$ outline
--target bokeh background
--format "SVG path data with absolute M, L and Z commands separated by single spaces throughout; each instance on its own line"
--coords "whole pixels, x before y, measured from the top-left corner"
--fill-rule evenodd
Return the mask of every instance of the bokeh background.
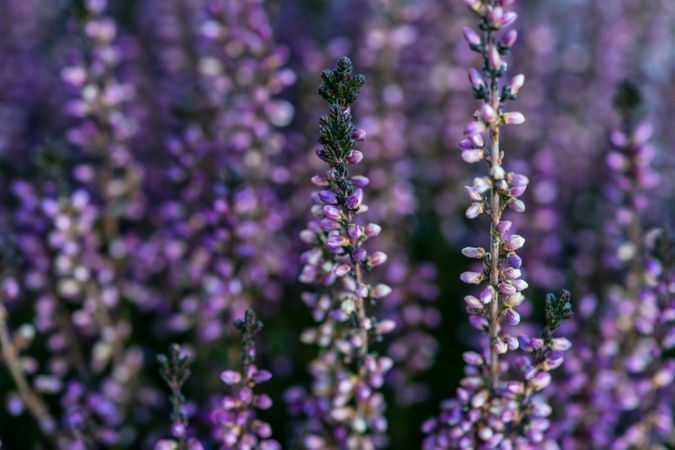
M 461 352 L 473 345 L 462 300 L 468 289 L 457 280 L 468 264 L 458 250 L 486 239 L 479 224 L 465 221 L 463 188 L 474 170 L 461 161 L 456 143 L 476 104 L 470 93 L 465 71 L 477 62 L 462 38 L 462 28 L 474 22 L 461 0 L 137 0 L 81 1 L 1 0 L 0 6 L 0 226 L 2 231 L 4 303 L 30 379 L 65 427 L 71 402 L 92 402 L 96 423 L 109 434 L 101 448 L 150 448 L 156 439 L 168 434 L 168 402 L 154 357 L 176 341 L 192 351 L 197 359 L 186 393 L 194 406 L 196 430 L 209 434 L 200 413 L 224 391 L 217 374 L 238 361 L 238 342 L 231 322 L 252 306 L 266 325 L 260 340 L 260 365 L 276 374 L 266 388 L 276 404 L 266 415 L 281 443 L 293 442 L 292 423 L 283 399 L 288 388 L 309 382 L 306 367 L 315 351 L 298 340 L 312 318 L 300 299 L 300 255 L 305 247 L 298 237 L 310 213 L 310 177 L 322 169 L 314 153 L 319 117 L 326 107 L 316 94 L 322 70 L 346 54 L 368 81 L 354 111 L 356 124 L 367 131 L 362 171 L 370 176 L 368 218 L 385 229 L 375 245 L 391 257 L 372 277 L 388 282 L 395 291 L 376 313 L 397 321 L 399 330 L 379 347 L 397 361 L 386 390 L 392 450 L 419 448 L 421 421 L 435 414 L 439 401 L 453 394 L 462 369 Z M 604 245 L 610 211 L 606 193 L 611 177 L 605 164 L 609 132 L 621 123 L 611 104 L 618 82 L 629 77 L 643 90 L 643 115 L 654 127 L 654 166 L 661 177 L 642 216 L 646 228 L 673 226 L 675 110 L 675 3 L 670 0 L 522 0 L 517 4 L 519 41 L 513 53 L 510 71 L 527 75 L 518 104 L 528 123 L 507 132 L 505 144 L 512 168 L 529 175 L 528 211 L 515 226 L 529 240 L 524 253 L 533 328 L 541 319 L 544 293 L 566 287 L 583 294 L 610 275 Z M 22 411 L 9 375 L 0 364 L 0 437 L 6 449 L 42 449 L 33 419 Z M 93 400 L 74 399 L 72 379 L 99 393 Z

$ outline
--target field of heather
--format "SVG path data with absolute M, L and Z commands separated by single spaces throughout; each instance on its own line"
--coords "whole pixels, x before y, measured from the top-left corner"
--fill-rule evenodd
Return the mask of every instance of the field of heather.
M 675 450 L 675 0 L 0 0 L 0 450 Z

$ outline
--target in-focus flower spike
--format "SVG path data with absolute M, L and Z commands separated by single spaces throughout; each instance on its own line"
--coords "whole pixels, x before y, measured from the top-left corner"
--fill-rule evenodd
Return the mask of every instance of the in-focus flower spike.
M 379 322 L 368 314 L 367 306 L 390 295 L 392 289 L 386 284 L 370 285 L 366 279 L 367 272 L 386 261 L 387 255 L 378 251 L 368 254 L 362 243 L 380 233 L 380 227 L 375 224 L 362 225 L 355 219 L 364 205 L 363 183 L 357 184 L 350 172 L 350 164 L 361 161 L 350 161 L 350 155 L 363 154 L 355 149 L 356 142 L 366 136 L 357 132 L 352 123 L 351 107 L 365 81 L 363 76 L 353 74 L 352 63 L 347 57 L 339 59 L 336 69 L 323 71 L 319 93 L 330 105 L 329 113 L 321 117 L 318 156 L 330 165 L 324 178 L 328 182 L 322 189 L 333 193 L 336 202 L 327 206 L 325 200 L 334 198 L 329 195 L 312 196 L 323 213 L 311 223 L 304 233 L 313 236 L 314 247 L 303 254 L 304 267 L 300 281 L 317 287 L 316 291 L 304 293 L 303 300 L 310 307 L 317 326 L 303 333 L 302 341 L 319 345 L 319 355 L 310 365 L 313 381 L 311 393 L 300 400 L 306 419 L 298 437 L 301 447 L 307 450 L 369 450 L 381 448 L 386 444 L 387 421 L 384 415 L 385 406 L 384 397 L 379 391 L 393 360 L 373 352 L 370 342 L 394 328 L 392 320 Z M 320 225 L 327 219 L 336 225 L 328 227 Z
M 523 449 L 542 448 L 549 423 L 546 417 L 550 408 L 539 393 L 551 383 L 550 371 L 563 363 L 563 350 L 553 350 L 554 342 L 553 334 L 563 320 L 571 317 L 570 294 L 566 291 L 547 297 L 547 325 L 541 338 L 517 337 L 510 334 L 520 323 L 521 317 L 516 308 L 524 302 L 523 292 L 529 284 L 521 278 L 522 259 L 517 253 L 525 244 L 525 237 L 510 233 L 511 222 L 502 218 L 507 207 L 515 212 L 525 212 L 525 204 L 521 199 L 529 182 L 527 176 L 504 170 L 505 152 L 500 147 L 502 126 L 524 124 L 525 118 L 521 112 L 504 111 L 504 102 L 515 99 L 524 82 L 524 75 L 518 75 L 509 83 L 502 81 L 507 69 L 506 57 L 518 38 L 515 30 L 499 31 L 515 22 L 517 14 L 508 9 L 512 2 L 503 2 L 500 6 L 489 0 L 475 0 L 467 4 L 480 18 L 482 35 L 465 28 L 464 35 L 471 48 L 482 55 L 482 74 L 475 69 L 468 71 L 473 95 L 482 103 L 464 130 L 465 139 L 460 142 L 461 156 L 466 163 L 485 161 L 490 165 L 487 176 L 476 178 L 472 185 L 465 188 L 472 202 L 466 211 L 466 217 L 472 219 L 486 213 L 490 222 L 490 248 L 466 247 L 461 251 L 465 256 L 482 261 L 482 269 L 463 272 L 459 278 L 467 284 L 480 286 L 479 296 L 468 295 L 464 298 L 471 325 L 486 335 L 481 352 L 465 352 L 465 376 L 462 380 L 455 399 L 444 402 L 439 417 L 426 423 L 423 428 L 427 436 L 423 443 L 423 450 L 461 449 Z M 516 357 L 509 354 L 518 350 L 524 353 Z
M 211 415 L 214 439 L 219 443 L 219 448 L 223 450 L 281 450 L 281 444 L 272 438 L 272 430 L 269 424 L 259 419 L 257 411 L 268 410 L 272 405 L 272 400 L 268 395 L 254 392 L 257 386 L 270 380 L 272 376 L 270 372 L 258 368 L 255 363 L 256 357 L 256 351 L 255 338 L 263 326 L 252 310 L 247 310 L 243 319 L 234 322 L 241 335 L 242 350 L 241 355 L 242 366 L 240 371 L 226 370 L 221 373 L 220 378 L 224 384 L 231 387 L 232 392 L 224 397 L 221 402 L 220 407 L 213 411 Z

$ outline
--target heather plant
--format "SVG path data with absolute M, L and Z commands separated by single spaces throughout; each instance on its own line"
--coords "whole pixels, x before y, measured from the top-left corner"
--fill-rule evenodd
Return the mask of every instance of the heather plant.
M 175 344 L 171 346 L 169 356 L 163 355 L 158 355 L 158 361 L 160 365 L 160 373 L 162 378 L 171 390 L 170 400 L 171 406 L 171 417 L 172 421 L 171 432 L 173 439 L 162 439 L 155 444 L 155 450 L 200 450 L 204 447 L 194 438 L 188 437 L 189 418 L 186 412 L 186 399 L 182 392 L 182 388 L 189 378 L 191 373 L 190 367 L 193 363 L 193 357 L 184 353 L 179 345 Z
M 524 75 L 517 75 L 509 82 L 501 82 L 508 68 L 505 59 L 517 39 L 517 31 L 505 29 L 515 22 L 517 14 L 510 10 L 513 1 L 500 2 L 468 0 L 468 7 L 479 19 L 482 36 L 470 28 L 464 28 L 464 36 L 470 48 L 482 56 L 482 70 L 469 70 L 469 79 L 474 97 L 483 102 L 464 131 L 465 138 L 460 142 L 461 158 L 470 165 L 485 160 L 489 166 L 488 176 L 476 177 L 466 190 L 472 202 L 466 211 L 467 218 L 472 219 L 487 214 L 490 224 L 490 250 L 479 247 L 466 247 L 461 251 L 465 256 L 479 260 L 480 270 L 463 272 L 460 279 L 470 285 L 482 286 L 477 296 L 471 295 L 464 297 L 471 324 L 486 336 L 481 352 L 466 351 L 462 357 L 467 365 L 455 398 L 443 403 L 440 417 L 424 423 L 424 431 L 430 434 L 423 443 L 425 450 L 457 448 L 535 448 L 544 442 L 551 408 L 540 393 L 551 383 L 550 371 L 560 366 L 571 343 L 567 339 L 553 337 L 563 320 L 570 318 L 572 314 L 569 291 L 549 295 L 546 300 L 546 325 L 540 337 L 514 336 L 521 317 L 515 309 L 525 300 L 522 292 L 528 285 L 521 277 L 522 260 L 516 253 L 525 243 L 523 236 L 509 233 L 512 223 L 503 217 L 507 209 L 520 213 L 526 209 L 521 198 L 529 182 L 525 176 L 503 169 L 505 153 L 500 147 L 502 126 L 522 124 L 525 120 L 523 113 L 505 110 L 505 105 L 516 98 L 524 82 Z M 509 358 L 509 353 L 520 349 L 524 354 Z
M 0 251 L 6 255 L 0 273 L 0 445 L 4 449 L 119 449 L 195 450 L 218 448 L 393 449 L 419 448 L 418 419 L 435 413 L 437 396 L 465 372 L 454 398 L 444 402 L 438 418 L 425 424 L 424 448 L 661 449 L 673 447 L 673 313 L 672 170 L 672 143 L 675 2 L 630 0 L 549 2 L 498 0 L 468 1 L 481 27 L 460 40 L 465 2 L 422 0 L 117 0 L 65 0 L 60 2 L 4 1 L 0 25 Z M 479 164 L 457 164 L 457 153 L 449 150 L 476 105 L 466 91 L 465 70 L 479 52 L 484 63 L 469 75 L 480 104 L 461 144 L 464 159 L 489 166 L 467 190 L 473 202 L 467 214 L 492 226 L 476 227 L 464 215 L 463 182 Z M 462 287 L 459 280 L 442 280 L 465 264 L 454 247 L 472 241 L 463 252 L 475 262 L 461 278 L 477 285 L 466 297 L 467 321 L 458 302 L 432 302 Z M 540 302 L 525 302 L 525 280 L 542 290 L 572 285 L 579 298 L 573 321 L 566 291 Z M 369 80 L 363 87 L 344 61 L 326 75 L 320 97 L 314 87 L 320 69 L 345 53 Z M 246 310 L 252 306 L 265 322 L 268 344 L 255 355 L 252 341 L 259 324 Z M 331 109 L 321 122 L 320 158 L 306 156 L 316 138 L 315 119 L 325 111 L 327 99 Z M 639 90 L 624 84 L 613 112 L 609 97 L 618 81 L 627 76 L 641 80 Z M 516 96 L 521 110 L 528 110 L 528 126 L 505 127 L 523 118 L 508 107 Z M 228 323 L 242 317 L 244 357 Z M 506 59 L 529 78 L 505 79 Z M 160 377 L 149 357 L 178 341 L 160 361 Z M 292 414 L 270 404 L 285 392 Z M 517 11 L 520 35 L 509 29 Z M 307 226 L 308 197 L 315 203 Z M 536 320 L 546 316 L 541 335 Z M 257 358 L 271 371 L 258 370 Z
M 310 309 L 316 325 L 302 334 L 302 341 L 319 346 L 319 355 L 310 364 L 312 388 L 307 396 L 294 389 L 286 397 L 305 416 L 298 445 L 306 449 L 381 449 L 386 443 L 387 420 L 384 416 L 384 397 L 378 390 L 382 387 L 385 375 L 392 365 L 392 359 L 376 354 L 371 343 L 392 328 L 393 321 L 381 321 L 369 316 L 368 307 L 387 296 L 392 289 L 384 284 L 371 285 L 367 279 L 367 273 L 388 259 L 382 251 L 367 251 L 363 244 L 380 233 L 380 226 L 373 223 L 361 224 L 357 217 L 367 210 L 364 200 L 364 189 L 369 183 L 368 177 L 351 174 L 351 166 L 358 164 L 365 155 L 354 147 L 365 138 L 365 132 L 352 124 L 352 107 L 366 79 L 361 75 L 354 75 L 351 61 L 344 56 L 338 61 L 337 68 L 323 71 L 319 94 L 330 106 L 329 113 L 320 118 L 318 157 L 330 166 L 325 174 L 313 176 L 312 181 L 319 190 L 313 194 L 312 220 L 302 234 L 303 241 L 313 246 L 301 256 L 305 264 L 300 280 L 314 286 L 314 290 L 303 294 L 303 300 Z
M 281 450 L 280 444 L 271 437 L 272 431 L 270 425 L 257 417 L 257 410 L 266 410 L 272 406 L 272 401 L 268 395 L 254 392 L 257 386 L 271 379 L 271 373 L 256 366 L 256 349 L 255 338 L 263 326 L 252 310 L 247 310 L 243 319 L 234 322 L 241 336 L 241 367 L 240 371 L 228 369 L 222 372 L 219 377 L 223 383 L 231 388 L 231 393 L 224 396 L 210 414 L 211 418 L 212 438 L 220 450 Z M 189 436 L 185 397 L 180 390 L 189 378 L 193 361 L 191 356 L 182 353 L 179 345 L 172 345 L 169 357 L 162 355 L 158 357 L 161 375 L 171 390 L 172 420 L 171 431 L 173 438 L 159 440 L 155 445 L 155 450 L 204 450 L 202 444 L 195 438 Z
M 601 273 L 589 273 L 584 280 L 585 293 L 581 306 L 583 321 L 575 331 L 575 349 L 565 370 L 567 376 L 560 382 L 559 391 L 565 391 L 567 405 L 575 414 L 560 417 L 555 427 L 563 448 L 576 448 L 588 440 L 594 446 L 618 449 L 643 448 L 648 449 L 657 448 L 672 440 L 673 402 L 671 385 L 675 367 L 670 351 L 673 347 L 673 279 L 672 240 L 665 229 L 644 231 L 645 211 L 650 207 L 650 192 L 659 184 L 659 175 L 651 168 L 655 150 L 649 142 L 652 132 L 651 124 L 643 118 L 641 92 L 632 82 L 624 81 L 620 85 L 613 102 L 620 117 L 620 126 L 610 133 L 611 150 L 606 153 L 606 166 L 609 172 L 603 190 L 607 203 L 613 207 L 599 228 L 602 232 Z

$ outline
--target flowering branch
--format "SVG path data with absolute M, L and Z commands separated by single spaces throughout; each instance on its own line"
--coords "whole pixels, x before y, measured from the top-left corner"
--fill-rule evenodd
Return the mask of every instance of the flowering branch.
M 351 176 L 350 167 L 363 160 L 363 154 L 355 148 L 357 142 L 364 141 L 366 133 L 352 124 L 351 107 L 365 81 L 363 75 L 353 75 L 352 62 L 345 57 L 339 60 L 336 69 L 323 71 L 319 93 L 330 105 L 329 113 L 321 118 L 318 157 L 330 166 L 325 175 L 312 177 L 312 183 L 322 189 L 313 196 L 315 203 L 311 212 L 319 219 L 309 223 L 307 230 L 303 231 L 302 238 L 314 247 L 303 254 L 304 269 L 300 278 L 302 282 L 315 285 L 318 291 L 304 294 L 303 300 L 312 309 L 317 328 L 306 331 L 302 338 L 304 342 L 318 344 L 321 348 L 319 357 L 310 365 L 314 378 L 312 399 L 308 399 L 305 409 L 310 418 L 302 445 L 307 449 L 352 449 L 366 450 L 383 447 L 385 441 L 386 421 L 383 415 L 385 406 L 382 394 L 375 391 L 383 385 L 385 373 L 393 366 L 390 358 L 377 356 L 369 346 L 371 340 L 393 329 L 393 321 L 378 322 L 367 314 L 367 306 L 388 295 L 392 289 L 385 284 L 369 285 L 364 274 L 387 260 L 386 254 L 378 251 L 369 255 L 362 243 L 379 234 L 381 229 L 377 224 L 359 225 L 356 215 L 366 211 L 363 188 L 370 182 L 365 176 Z M 311 413 L 318 408 L 318 416 Z
M 255 364 L 256 355 L 255 336 L 259 333 L 263 326 L 252 310 L 247 310 L 244 319 L 235 323 L 241 335 L 242 347 L 242 371 L 227 370 L 221 373 L 220 378 L 226 384 L 234 387 L 234 394 L 223 397 L 222 408 L 215 411 L 213 418 L 216 424 L 215 436 L 221 444 L 221 450 L 281 450 L 281 445 L 275 440 L 271 438 L 272 430 L 269 424 L 256 418 L 256 409 L 267 410 L 272 406 L 272 399 L 267 394 L 255 394 L 254 390 L 257 385 L 267 382 L 272 378 L 272 374 L 265 370 L 259 370 Z
M 159 355 L 158 360 L 160 367 L 160 374 L 171 390 L 170 400 L 172 407 L 171 417 L 172 421 L 171 431 L 175 440 L 164 439 L 157 442 L 155 446 L 155 450 L 199 450 L 202 448 L 200 443 L 194 439 L 187 440 L 187 430 L 189 422 L 185 409 L 185 398 L 182 392 L 182 388 L 188 379 L 191 372 L 190 367 L 193 362 L 193 358 L 183 353 L 179 345 L 173 344 L 170 349 L 170 353 L 168 357 L 164 355 Z
M 490 221 L 490 250 L 479 247 L 466 247 L 461 251 L 465 256 L 481 261 L 482 270 L 463 272 L 459 278 L 467 284 L 482 286 L 478 296 L 468 295 L 465 300 L 472 325 L 488 336 L 488 344 L 482 353 L 465 352 L 463 358 L 467 366 L 455 399 L 445 402 L 439 420 L 433 419 L 424 424 L 423 431 L 431 434 L 423 443 L 424 450 L 435 450 L 451 448 L 511 448 L 524 449 L 543 442 L 548 423 L 545 417 L 552 409 L 536 394 L 551 383 L 550 371 L 564 362 L 562 352 L 572 346 L 567 339 L 552 336 L 563 320 L 571 317 L 570 295 L 567 291 L 547 297 L 546 314 L 547 323 L 541 338 L 517 337 L 504 332 L 520 324 L 520 316 L 516 309 L 524 300 L 522 291 L 529 286 L 521 277 L 522 258 L 516 253 L 524 244 L 526 239 L 516 234 L 510 234 L 511 222 L 502 218 L 507 208 L 519 213 L 525 211 L 525 203 L 520 199 L 530 182 L 524 175 L 505 171 L 504 166 L 505 153 L 500 147 L 501 128 L 505 125 L 524 123 L 523 113 L 505 111 L 507 101 L 515 100 L 524 82 L 524 75 L 517 75 L 508 83 L 501 82 L 508 68 L 504 59 L 517 39 L 517 31 L 504 29 L 515 22 L 517 14 L 507 9 L 514 0 L 465 0 L 470 9 L 479 19 L 482 36 L 470 28 L 464 28 L 464 36 L 470 48 L 481 55 L 483 62 L 482 72 L 471 68 L 468 74 L 473 94 L 482 104 L 464 130 L 464 138 L 460 143 L 462 159 L 468 163 L 489 162 L 489 174 L 474 179 L 472 185 L 465 188 L 472 202 L 466 211 L 467 218 L 474 219 L 485 213 Z M 529 354 L 518 358 L 508 358 L 507 352 L 520 349 Z M 511 367 L 517 369 L 518 379 L 512 379 Z

